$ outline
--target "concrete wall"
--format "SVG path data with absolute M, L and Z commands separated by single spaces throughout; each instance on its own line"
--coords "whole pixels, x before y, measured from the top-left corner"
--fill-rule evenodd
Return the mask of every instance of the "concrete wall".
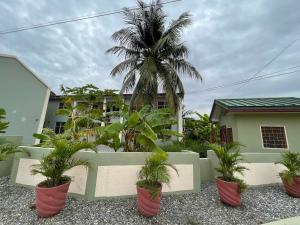
M 244 145 L 243 150 L 246 152 L 264 152 L 268 153 L 273 152 L 279 152 L 283 149 L 264 148 L 263 145 L 261 135 L 261 125 L 285 126 L 285 128 L 289 150 L 296 151 L 300 152 L 300 140 L 299 136 L 300 132 L 300 113 L 241 113 L 239 114 L 228 114 L 222 117 L 220 121 L 220 125 L 225 125 L 228 127 L 232 127 L 233 133 L 233 140 L 238 142 Z
M 39 132 L 42 128 L 49 97 L 50 90 L 43 84 L 26 68 L 16 59 L 12 57 L 6 57 L 0 56 L 0 106 L 6 110 L 7 114 L 7 121 L 10 121 L 9 127 L 6 131 L 6 135 L 16 135 L 23 136 L 23 144 L 29 145 L 34 144 L 35 140 L 32 136 L 33 133 Z
M 244 166 L 249 169 L 244 171 L 244 175 L 236 174 L 239 178 L 244 180 L 248 185 L 260 185 L 276 183 L 280 183 L 281 181 L 278 175 L 281 171 L 285 169 L 283 165 L 273 164 L 281 159 L 281 153 L 248 153 L 246 152 L 241 154 L 244 160 L 245 161 L 239 164 Z M 211 161 L 212 176 L 210 180 L 214 180 L 214 177 L 218 175 L 214 168 L 218 167 L 219 162 L 215 154 L 212 150 L 208 150 L 208 157 Z
M 73 181 L 71 184 L 69 192 L 73 195 L 80 196 L 90 199 L 131 196 L 136 194 L 136 187 L 137 175 L 146 158 L 151 153 L 142 153 L 138 152 L 128 153 L 99 153 L 80 151 L 76 156 L 89 161 L 92 166 L 88 169 L 80 167 L 71 169 L 67 174 L 72 176 Z M 178 170 L 179 177 L 174 171 L 170 170 L 172 178 L 171 182 L 169 186 L 163 186 L 163 192 L 168 193 L 187 193 L 200 191 L 200 167 L 198 154 L 191 152 L 177 152 L 175 153 L 169 153 L 169 162 L 176 166 Z M 51 149 L 31 147 L 24 147 L 31 153 L 30 157 L 18 154 L 15 158 L 11 174 L 11 181 L 16 184 L 31 187 L 33 187 L 44 179 L 41 175 L 32 176 L 30 172 L 32 164 L 38 164 L 42 156 L 49 153 Z

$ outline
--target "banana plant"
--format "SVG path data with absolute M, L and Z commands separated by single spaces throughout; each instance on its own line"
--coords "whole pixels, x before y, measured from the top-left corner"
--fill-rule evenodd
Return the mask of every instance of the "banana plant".
M 123 135 L 124 139 L 123 147 L 125 152 L 140 151 L 146 151 L 161 150 L 161 148 L 157 145 L 157 141 L 160 137 L 165 136 L 182 136 L 176 132 L 169 129 L 171 125 L 175 124 L 176 120 L 172 118 L 171 112 L 167 109 L 159 109 L 155 110 L 150 107 L 152 106 L 144 106 L 140 111 L 136 111 L 130 112 L 127 106 L 123 106 L 122 110 L 118 114 L 118 116 L 122 116 L 124 120 L 123 123 L 114 123 L 105 127 L 97 128 L 97 144 L 105 144 L 108 142 L 116 144 L 116 146 L 121 146 L 120 142 L 114 143 L 121 133 Z

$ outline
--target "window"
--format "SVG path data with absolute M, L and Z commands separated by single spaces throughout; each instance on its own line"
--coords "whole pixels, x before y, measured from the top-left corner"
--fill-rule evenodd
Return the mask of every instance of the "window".
M 262 126 L 261 128 L 261 132 L 263 144 L 264 149 L 265 148 L 277 148 L 286 149 L 287 147 L 287 143 L 285 129 L 283 126 Z
M 112 111 L 119 111 L 119 107 L 117 106 L 113 106 L 112 109 Z
M 225 145 L 225 144 L 233 142 L 233 135 L 232 128 L 228 127 L 228 129 L 226 126 L 222 126 L 220 130 L 220 134 L 221 138 L 220 136 L 221 141 L 221 145 Z
M 64 133 L 64 128 L 65 122 L 56 122 L 55 128 L 55 132 L 56 134 L 63 133 Z
M 64 108 L 64 104 L 65 103 L 61 102 L 59 103 L 59 107 L 57 108 L 62 109 Z
M 166 101 L 158 101 L 157 106 L 158 109 L 165 108 L 169 107 L 168 106 Z

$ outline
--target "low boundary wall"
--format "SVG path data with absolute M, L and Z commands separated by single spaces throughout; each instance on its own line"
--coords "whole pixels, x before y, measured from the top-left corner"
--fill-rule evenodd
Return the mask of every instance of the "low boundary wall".
M 75 156 L 89 161 L 91 166 L 88 169 L 80 166 L 74 168 L 67 172 L 66 174 L 72 177 L 73 182 L 71 183 L 69 193 L 75 196 L 80 196 L 89 199 L 109 198 L 114 197 L 131 196 L 136 194 L 136 184 L 138 172 L 146 159 L 151 153 L 133 152 L 129 153 L 119 152 L 115 153 L 107 152 L 95 153 L 91 151 L 80 151 Z M 178 168 L 179 177 L 174 170 L 170 170 L 172 179 L 169 186 L 163 185 L 163 192 L 168 193 L 191 193 L 200 191 L 200 163 L 198 154 L 193 152 L 186 151 L 182 152 L 169 152 L 169 162 Z M 31 153 L 30 157 L 23 154 L 15 154 L 13 165 L 11 172 L 11 182 L 16 184 L 33 188 L 38 183 L 45 179 L 42 175 L 31 175 L 31 166 L 39 163 L 42 156 L 48 154 L 52 149 L 48 148 L 28 147 L 22 146 Z

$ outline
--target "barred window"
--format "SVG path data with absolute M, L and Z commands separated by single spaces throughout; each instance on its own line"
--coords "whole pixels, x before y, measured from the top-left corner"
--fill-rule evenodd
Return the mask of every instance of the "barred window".
M 232 129 L 231 127 L 221 126 L 220 131 L 221 146 L 222 145 L 223 145 L 233 142 L 233 134 Z
M 168 106 L 166 101 L 158 101 L 157 104 L 157 108 L 159 109 L 163 108 L 167 108 Z
M 57 134 L 64 133 L 64 128 L 65 122 L 56 122 L 55 129 L 55 133 Z
M 277 148 L 286 149 L 287 147 L 287 143 L 285 129 L 283 126 L 262 126 L 261 129 L 262 138 L 263 142 L 263 146 L 266 148 Z
M 61 102 L 59 103 L 59 107 L 57 108 L 62 109 L 64 108 L 64 104 L 65 103 Z

